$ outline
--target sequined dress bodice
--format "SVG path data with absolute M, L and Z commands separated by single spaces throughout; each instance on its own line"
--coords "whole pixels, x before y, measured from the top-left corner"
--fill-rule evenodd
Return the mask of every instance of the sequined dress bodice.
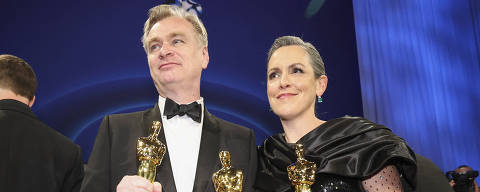
M 353 179 L 345 177 L 327 174 L 317 174 L 315 179 L 315 183 L 312 186 L 312 192 L 362 192 L 364 191 L 360 181 Z

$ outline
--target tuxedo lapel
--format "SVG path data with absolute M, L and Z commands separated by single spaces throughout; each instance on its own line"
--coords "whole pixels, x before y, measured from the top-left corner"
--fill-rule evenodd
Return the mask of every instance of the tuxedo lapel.
M 156 178 L 155 180 L 161 183 L 163 192 L 176 192 L 176 188 L 174 180 L 168 152 L 168 147 L 166 147 L 167 150 L 160 165 L 156 170 Z M 161 115 L 158 103 L 155 106 L 155 107 L 145 113 L 143 119 L 144 134 L 147 136 L 152 125 L 152 121 L 158 121 L 162 122 Z M 167 146 L 163 126 L 162 124 L 162 128 L 159 134 L 158 139 Z
M 216 121 L 215 117 L 211 114 L 204 107 L 205 111 L 203 126 L 202 130 L 201 141 L 198 159 L 196 171 L 195 181 L 194 183 L 193 192 L 213 191 L 206 186 L 210 186 L 212 179 L 212 174 L 220 168 L 219 163 L 219 157 L 218 157 L 220 142 L 220 129 Z

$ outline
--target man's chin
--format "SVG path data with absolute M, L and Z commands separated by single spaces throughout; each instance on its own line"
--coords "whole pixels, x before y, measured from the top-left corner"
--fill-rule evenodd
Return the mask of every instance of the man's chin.
M 165 85 L 172 84 L 178 81 L 177 80 L 176 78 L 163 78 L 158 81 L 161 85 Z
M 182 75 L 180 71 L 176 70 L 165 70 L 163 71 L 157 71 L 152 75 L 152 79 L 154 79 L 158 82 L 163 84 L 166 83 L 170 83 L 174 82 L 179 79 L 179 78 Z M 159 78 L 154 78 L 157 77 Z

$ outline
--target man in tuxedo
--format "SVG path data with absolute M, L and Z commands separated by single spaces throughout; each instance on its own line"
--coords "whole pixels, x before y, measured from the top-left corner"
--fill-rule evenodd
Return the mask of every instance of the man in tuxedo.
M 257 160 L 256 155 L 255 137 L 253 131 L 244 127 L 222 120 L 209 113 L 206 107 L 204 98 L 200 96 L 200 82 L 202 70 L 206 69 L 209 59 L 207 32 L 203 24 L 196 15 L 189 13 L 174 5 L 160 5 L 150 9 L 148 19 L 145 23 L 142 42 L 146 52 L 151 76 L 159 95 L 158 102 L 153 108 L 143 111 L 125 114 L 108 115 L 104 119 L 99 129 L 92 152 L 87 165 L 86 176 L 82 185 L 82 191 L 94 192 L 99 191 L 160 191 L 168 192 L 207 191 L 214 191 L 212 179 L 212 175 L 222 167 L 219 158 L 219 151 L 229 151 L 231 155 L 231 163 L 233 167 L 243 171 L 243 191 L 251 191 L 255 178 Z M 138 162 L 136 156 L 136 142 L 138 138 L 146 136 L 154 120 L 161 121 L 163 125 L 158 139 L 167 146 L 167 151 L 157 171 L 155 183 L 151 183 L 142 177 L 136 176 L 138 168 Z
M 31 108 L 35 100 L 35 94 L 37 86 L 37 82 L 35 74 L 31 67 L 23 60 L 13 55 L 0 55 L 0 151 L 1 156 L 0 161 L 0 191 L 8 191 L 23 192 L 38 191 L 63 192 L 79 191 L 84 173 L 80 147 L 67 138 L 38 120 L 31 110 Z

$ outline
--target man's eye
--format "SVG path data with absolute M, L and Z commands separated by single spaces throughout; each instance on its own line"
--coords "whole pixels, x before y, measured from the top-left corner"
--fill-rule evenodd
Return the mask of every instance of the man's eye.
M 156 44 L 151 46 L 150 47 L 150 51 L 153 51 L 159 48 L 160 47 Z
M 174 45 L 179 43 L 183 43 L 184 41 L 179 39 L 175 39 L 172 41 L 172 45 L 173 43 Z
M 273 79 L 279 77 L 279 74 L 277 72 L 274 72 L 270 73 L 268 77 L 269 79 Z

